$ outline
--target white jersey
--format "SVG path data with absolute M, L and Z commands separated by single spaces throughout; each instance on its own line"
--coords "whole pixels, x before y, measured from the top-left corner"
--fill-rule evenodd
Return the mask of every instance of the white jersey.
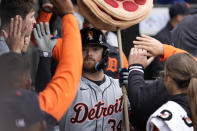
M 159 130 L 160 131 L 191 131 L 195 130 L 193 128 L 191 119 L 188 117 L 186 111 L 177 103 L 173 101 L 168 101 L 167 103 L 162 106 L 149 117 L 149 119 L 147 123 L 146 130 L 149 131 L 153 131 L 154 127 L 154 124 Z
M 78 91 L 76 97 L 74 101 L 67 112 L 62 119 L 60 123 L 60 130 L 63 131 L 123 131 L 123 124 L 124 126 L 123 117 L 123 102 L 122 91 L 119 85 L 118 79 L 114 79 L 105 75 L 105 82 L 99 86 L 97 85 L 91 81 L 83 77 L 81 79 Z

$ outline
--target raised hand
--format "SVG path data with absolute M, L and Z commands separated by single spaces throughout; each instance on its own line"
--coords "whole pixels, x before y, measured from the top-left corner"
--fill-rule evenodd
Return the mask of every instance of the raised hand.
M 133 41 L 134 46 L 135 45 L 134 47 L 136 48 L 143 49 L 148 51 L 147 55 L 152 56 L 163 56 L 163 47 L 161 42 L 149 36 L 145 35 L 141 35 L 141 37 L 136 37 L 136 40 L 138 41 Z
M 51 4 L 52 3 L 54 7 L 53 6 L 54 13 L 62 17 L 66 14 L 73 13 L 74 11 L 73 5 L 71 1 L 72 0 L 51 0 Z
M 51 39 L 51 35 L 49 27 L 49 25 L 46 21 L 45 25 L 45 29 L 44 30 L 44 26 L 42 22 L 41 23 L 36 25 L 36 28 L 33 29 L 33 33 L 39 49 L 40 51 L 52 53 L 52 51 L 57 42 L 57 39 Z M 55 33 L 52 35 L 56 36 L 57 34 L 57 32 L 53 32 Z
M 147 51 L 143 49 L 133 48 L 131 48 L 129 56 L 129 62 L 128 60 L 129 64 L 129 65 L 134 64 L 141 64 L 145 69 L 154 59 L 154 57 L 150 57 L 148 60 L 147 55 Z
M 21 53 L 22 50 L 24 45 L 25 40 L 25 36 L 27 29 L 26 27 L 23 31 L 22 28 L 23 21 L 21 16 L 17 15 L 15 18 L 11 18 L 10 26 L 8 32 L 8 34 L 7 43 L 10 49 L 10 51 L 18 53 Z

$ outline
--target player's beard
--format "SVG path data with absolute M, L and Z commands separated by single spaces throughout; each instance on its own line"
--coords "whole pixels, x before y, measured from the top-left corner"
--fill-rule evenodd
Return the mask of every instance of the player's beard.
M 87 58 L 87 56 L 84 60 L 83 65 L 83 72 L 89 73 L 93 73 L 97 72 L 96 68 L 95 67 L 97 63 L 97 61 L 92 58 Z M 87 59 L 92 59 L 90 60 Z

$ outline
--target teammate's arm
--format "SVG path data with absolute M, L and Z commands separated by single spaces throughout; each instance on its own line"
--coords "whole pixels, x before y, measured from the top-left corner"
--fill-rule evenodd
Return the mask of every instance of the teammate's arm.
M 64 113 L 68 109 L 72 102 L 76 94 L 81 75 L 82 69 L 82 50 L 80 32 L 79 33 L 78 23 L 73 14 L 67 14 L 62 17 L 62 53 L 54 76 L 51 81 L 47 86 L 45 90 L 40 93 L 39 94 L 39 100 L 41 109 L 47 113 L 51 115 L 59 121 Z M 72 4 L 70 0 L 54 0 L 56 8 L 58 8 L 59 14 L 66 13 L 66 11 L 70 11 L 68 7 L 69 5 L 73 10 Z M 68 5 L 66 6 L 61 6 L 63 5 Z
M 159 41 L 152 37 L 144 35 L 140 36 L 142 37 L 136 37 L 136 40 L 138 41 L 133 41 L 133 44 L 134 42 L 136 48 L 144 49 L 148 51 L 149 53 L 146 55 L 153 56 L 160 56 L 160 60 L 163 61 L 167 60 L 169 57 L 173 55 L 178 53 L 187 52 L 187 51 L 171 46 L 172 45 L 163 44 Z

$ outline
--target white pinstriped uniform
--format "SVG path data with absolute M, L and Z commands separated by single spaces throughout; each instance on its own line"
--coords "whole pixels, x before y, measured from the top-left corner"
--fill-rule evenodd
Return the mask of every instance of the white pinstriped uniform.
M 123 121 L 123 106 L 122 91 L 119 85 L 118 79 L 114 79 L 105 75 L 106 79 L 104 83 L 99 86 L 94 83 L 91 81 L 83 77 L 81 79 L 78 91 L 76 97 L 74 101 L 67 112 L 62 119 L 60 123 L 60 127 L 61 131 L 123 131 L 124 122 Z

